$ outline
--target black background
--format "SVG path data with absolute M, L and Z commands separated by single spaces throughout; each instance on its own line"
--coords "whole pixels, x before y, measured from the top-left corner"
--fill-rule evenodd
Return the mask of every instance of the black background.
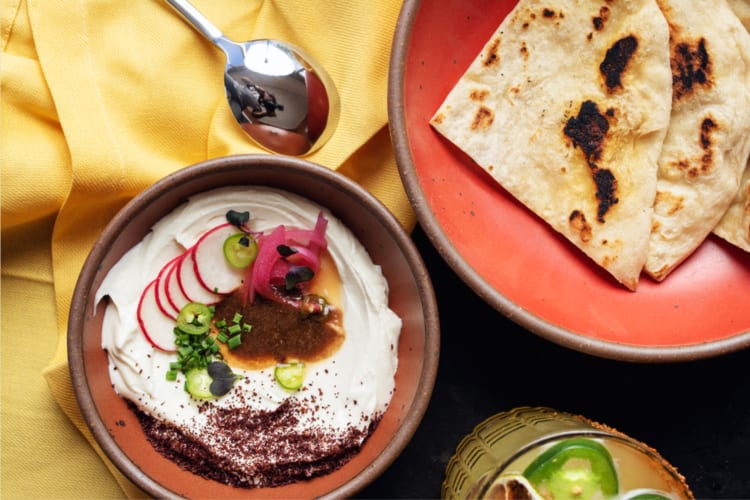
M 582 415 L 613 427 L 655 448 L 683 474 L 697 498 L 750 498 L 750 349 L 719 357 L 684 363 L 649 364 L 620 362 L 587 355 L 556 345 L 525 330 L 482 301 L 452 270 L 436 251 L 421 228 L 417 227 L 412 236 L 432 277 L 439 308 L 441 327 L 441 349 L 437 380 L 431 401 L 420 426 L 403 452 L 385 473 L 357 496 L 364 498 L 439 498 L 446 465 L 460 440 L 482 421 L 493 414 L 519 406 L 538 405 Z

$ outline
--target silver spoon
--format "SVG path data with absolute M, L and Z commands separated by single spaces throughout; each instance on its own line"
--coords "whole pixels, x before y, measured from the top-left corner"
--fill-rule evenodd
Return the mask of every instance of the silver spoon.
M 224 52 L 227 60 L 224 76 L 227 97 L 234 117 L 246 133 L 259 145 L 269 151 L 288 155 L 301 156 L 314 152 L 330 138 L 338 122 L 340 111 L 340 102 L 337 90 L 328 74 L 309 56 L 297 47 L 285 42 L 267 39 L 238 43 L 229 39 L 194 7 L 187 0 L 166 0 L 179 14 L 201 34 Z

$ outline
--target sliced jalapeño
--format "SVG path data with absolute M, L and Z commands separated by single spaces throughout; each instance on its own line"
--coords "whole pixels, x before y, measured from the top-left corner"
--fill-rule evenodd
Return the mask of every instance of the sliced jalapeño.
M 232 267 L 239 268 L 245 268 L 254 262 L 258 252 L 258 246 L 256 241 L 249 235 L 245 233 L 237 233 L 228 237 L 223 244 L 223 252 L 226 260 Z
M 206 304 L 192 302 L 185 305 L 180 311 L 177 317 L 177 327 L 184 333 L 192 335 L 200 335 L 206 333 L 210 327 L 213 314 L 211 309 Z
M 547 492 L 551 498 L 575 498 L 583 500 L 599 496 L 610 497 L 617 496 L 619 489 L 618 477 L 614 462 L 608 450 L 600 443 L 591 439 L 581 438 L 571 438 L 557 443 L 543 452 L 524 470 L 523 474 L 544 497 Z

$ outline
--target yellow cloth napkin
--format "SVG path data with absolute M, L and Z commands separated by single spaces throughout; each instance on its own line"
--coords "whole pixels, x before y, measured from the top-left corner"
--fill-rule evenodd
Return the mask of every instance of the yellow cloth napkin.
M 240 131 L 229 112 L 223 90 L 223 54 L 160 0 L 2 0 L 0 12 L 1 72 L 2 250 L 2 493 L 3 498 L 140 496 L 139 492 L 101 456 L 80 415 L 69 379 L 65 339 L 71 296 L 79 271 L 92 245 L 112 216 L 133 196 L 168 173 L 205 159 L 232 154 L 260 152 Z M 386 89 L 390 45 L 400 7 L 399 1 L 239 0 L 194 0 L 193 4 L 231 39 L 278 38 L 303 47 L 326 67 L 341 93 L 342 115 L 331 142 L 307 159 L 337 170 L 359 182 L 386 204 L 408 231 L 416 222 L 399 179 L 387 127 Z M 52 398 L 71 421 L 61 418 Z M 49 393 L 39 373 L 42 368 Z M 93 446 L 88 447 L 75 429 Z

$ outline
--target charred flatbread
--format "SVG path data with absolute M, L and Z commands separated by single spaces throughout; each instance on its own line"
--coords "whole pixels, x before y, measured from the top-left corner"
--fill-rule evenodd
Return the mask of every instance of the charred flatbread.
M 749 253 L 750 251 L 750 165 L 747 165 L 739 189 L 732 202 L 722 218 L 713 231 L 718 236 Z
M 656 190 L 656 162 L 669 124 L 672 90 L 669 63 L 669 34 L 667 24 L 654 0 L 611 1 L 575 0 L 520 0 L 489 40 L 431 119 L 431 126 L 465 152 L 509 192 L 628 288 L 635 291 L 647 255 L 653 203 Z
M 693 252 L 715 228 L 737 194 L 750 149 L 750 36 L 725 0 L 656 0 L 670 27 L 671 65 L 673 76 L 673 98 L 670 125 L 659 160 L 657 191 L 654 207 L 653 227 L 645 270 L 657 280 L 662 280 Z
M 732 202 L 722 218 L 714 229 L 714 233 L 734 245 L 750 253 L 750 161 L 745 167 L 745 171 L 738 191 Z M 729 4 L 733 11 L 739 18 L 746 30 L 750 30 L 750 0 L 729 0 Z

